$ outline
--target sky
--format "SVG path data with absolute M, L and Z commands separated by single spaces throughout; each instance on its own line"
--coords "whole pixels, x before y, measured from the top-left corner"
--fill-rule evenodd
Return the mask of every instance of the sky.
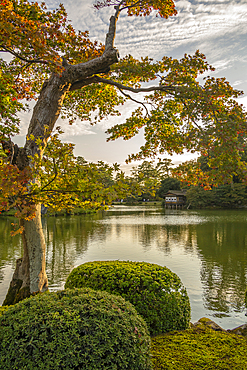
M 148 56 L 159 61 L 164 55 L 182 59 L 184 53 L 192 54 L 198 49 L 205 54 L 209 63 L 215 67 L 216 71 L 212 74 L 216 77 L 225 77 L 236 89 L 243 90 L 244 94 L 240 101 L 247 108 L 247 0 L 180 0 L 175 2 L 178 14 L 166 20 L 152 16 L 146 17 L 129 17 L 125 14 L 121 15 L 118 21 L 115 46 L 119 51 L 121 57 L 130 54 L 137 58 Z M 75 154 L 82 156 L 89 161 L 96 161 L 101 160 L 111 163 L 117 162 L 122 165 L 122 169 L 128 172 L 131 165 L 127 166 L 124 164 L 128 154 L 136 153 L 143 142 L 143 137 L 142 133 L 128 141 L 118 140 L 106 143 L 106 137 L 105 130 L 114 124 L 123 122 L 135 107 L 134 103 L 130 102 L 123 107 L 121 116 L 104 120 L 95 126 L 91 126 L 85 122 L 76 121 L 75 125 L 69 126 L 66 121 L 58 120 L 58 124 L 64 129 L 63 140 L 75 143 Z M 88 30 L 92 40 L 104 42 L 108 27 L 110 16 L 114 10 L 110 7 L 99 10 L 92 8 L 93 0 L 46 0 L 47 7 L 53 9 L 62 1 L 68 13 L 69 18 L 76 29 L 83 31 Z M 16 143 L 23 144 L 25 134 L 30 116 L 25 113 L 21 117 L 22 124 L 20 136 L 16 138 Z M 195 156 L 185 152 L 182 156 L 173 155 L 172 159 L 174 164 L 193 158 Z

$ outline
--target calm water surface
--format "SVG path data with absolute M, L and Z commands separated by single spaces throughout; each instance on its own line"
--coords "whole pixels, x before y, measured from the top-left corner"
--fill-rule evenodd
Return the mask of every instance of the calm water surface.
M 232 328 L 247 322 L 244 305 L 244 294 L 247 284 L 247 210 L 227 211 L 212 210 L 208 211 L 178 210 L 168 210 L 143 205 L 130 207 L 122 206 L 116 206 L 112 209 L 97 215 L 61 217 L 49 217 L 43 219 L 43 226 L 47 243 L 47 272 L 51 291 L 62 288 L 69 273 L 74 267 L 87 261 L 100 260 L 121 260 L 144 261 L 166 266 L 179 275 L 189 294 L 192 310 L 192 322 L 204 316 L 211 318 L 224 328 Z M 14 219 L 0 217 L 0 305 L 5 297 L 15 264 L 16 258 L 20 257 L 22 252 L 21 242 L 18 236 L 13 238 L 9 236 L 10 226 Z

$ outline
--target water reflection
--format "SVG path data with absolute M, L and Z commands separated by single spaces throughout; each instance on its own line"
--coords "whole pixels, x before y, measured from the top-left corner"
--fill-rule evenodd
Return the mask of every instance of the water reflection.
M 198 227 L 197 237 L 198 241 L 198 251 L 199 255 L 202 260 L 201 279 L 204 287 L 204 292 L 203 297 L 207 308 L 222 314 L 229 314 L 231 308 L 237 312 L 241 311 L 243 306 L 244 292 L 246 288 L 247 248 L 247 235 L 246 220 L 239 218 L 236 222 L 222 219 L 215 222 L 214 220 Z
M 55 217 L 46 218 L 42 219 L 47 245 L 47 272 L 51 291 L 62 287 L 69 273 L 74 266 L 87 261 L 105 259 L 124 259 L 157 263 L 168 267 L 179 275 L 187 288 L 190 297 L 192 308 L 192 318 L 197 319 L 202 316 L 217 317 L 222 321 L 218 322 L 225 327 L 232 327 L 242 323 L 244 319 L 243 306 L 247 272 L 247 211 L 196 211 L 166 210 L 145 206 L 140 207 L 117 207 L 101 214 L 87 216 Z M 10 225 L 13 220 L 8 218 L 0 218 L 0 304 L 3 300 L 10 280 L 10 273 L 14 267 L 15 261 L 21 254 L 21 246 L 20 237 L 10 238 Z
M 21 249 L 21 245 L 20 236 L 18 235 L 14 237 L 10 236 L 11 227 L 11 223 L 14 222 L 14 218 L 1 218 L 0 225 L 0 280 L 3 273 L 2 271 L 5 266 L 9 265 L 13 266 L 15 263 L 15 259 L 20 257 L 22 251 Z
M 92 239 L 106 239 L 107 235 L 98 228 L 95 221 L 101 217 L 100 215 L 93 215 L 91 216 L 80 216 L 44 218 L 42 221 L 47 245 L 47 261 L 46 259 L 47 272 L 49 280 L 50 290 L 52 290 L 63 287 L 65 281 L 69 273 L 74 266 L 75 260 L 83 255 L 89 246 Z

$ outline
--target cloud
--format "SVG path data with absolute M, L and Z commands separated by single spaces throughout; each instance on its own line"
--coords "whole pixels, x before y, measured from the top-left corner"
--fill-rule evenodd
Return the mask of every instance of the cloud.
M 233 86 L 238 86 L 242 84 L 247 82 L 247 80 L 239 80 L 235 81 L 232 85 Z
M 231 35 L 237 40 L 240 35 L 246 35 L 247 31 L 247 4 L 245 0 L 180 0 L 175 3 L 178 12 L 177 16 L 173 16 L 166 20 L 155 17 L 155 14 L 149 17 L 129 17 L 122 13 L 118 21 L 115 45 L 119 50 L 121 56 L 131 54 L 137 57 L 144 56 L 148 54 L 155 58 L 159 58 L 163 55 L 170 53 L 182 46 L 185 48 L 186 44 L 198 46 L 202 45 L 206 50 L 210 52 L 211 48 L 221 50 L 225 47 L 214 42 L 215 38 L 218 42 L 221 38 L 232 39 Z M 89 30 L 92 38 L 104 42 L 108 28 L 110 15 L 114 12 L 113 8 L 109 7 L 96 11 L 93 7 L 93 0 L 65 0 L 63 3 L 74 26 L 82 31 Z M 49 0 L 47 2 L 48 7 L 55 8 L 59 3 L 59 1 Z M 227 47 L 234 47 L 234 43 L 227 45 Z
M 198 48 L 210 58 L 210 62 L 220 64 L 223 60 L 228 61 L 229 65 L 237 55 L 246 56 L 247 16 L 247 2 L 243 0 L 180 0 L 175 3 L 178 12 L 177 16 L 173 16 L 166 20 L 155 17 L 155 14 L 148 17 L 128 17 L 127 14 L 121 14 L 118 21 L 117 28 L 117 33 L 115 43 L 122 57 L 127 54 L 131 54 L 135 57 L 139 57 L 148 55 L 156 59 L 161 59 L 163 55 L 181 56 L 186 52 L 192 53 Z M 92 39 L 104 42 L 108 28 L 110 15 L 114 12 L 113 8 L 109 7 L 96 11 L 93 7 L 93 0 L 65 0 L 63 3 L 68 12 L 69 17 L 76 28 L 82 30 L 89 30 Z M 48 0 L 47 5 L 53 8 L 58 5 L 58 1 Z M 227 68 L 227 64 L 218 66 L 220 68 Z
M 62 139 L 66 138 L 67 136 L 86 135 L 94 135 L 96 134 L 92 126 L 87 122 L 83 122 L 78 119 L 71 125 L 68 124 L 67 120 L 58 119 L 56 126 L 60 126 L 64 133 L 61 136 Z

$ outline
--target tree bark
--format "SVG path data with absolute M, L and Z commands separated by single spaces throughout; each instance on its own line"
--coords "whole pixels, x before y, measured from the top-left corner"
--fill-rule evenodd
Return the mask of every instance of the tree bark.
M 21 220 L 19 225 L 25 227 L 22 234 L 23 248 L 23 257 L 16 261 L 16 268 L 6 297 L 2 305 L 9 305 L 14 304 L 23 299 L 30 296 L 32 294 L 45 291 L 48 287 L 48 281 L 45 269 L 45 256 L 46 248 L 41 221 L 41 205 L 37 205 L 35 218 L 30 221 Z
M 9 305 L 14 304 L 23 299 L 31 295 L 39 292 L 43 292 L 48 289 L 48 281 L 45 269 L 45 262 L 46 246 L 41 221 L 41 203 L 35 206 L 35 217 L 31 220 L 20 220 L 20 225 L 23 229 L 22 237 L 23 245 L 23 257 L 17 260 L 16 267 L 7 295 L 2 305 Z M 59 116 L 64 98 L 66 93 L 70 88 L 70 84 L 61 85 L 59 76 L 53 75 L 42 90 L 36 106 L 34 108 L 28 131 L 26 143 L 23 149 L 18 149 L 14 162 L 22 171 L 26 166 L 32 166 L 32 159 L 36 153 L 41 160 L 48 140 L 56 121 Z M 41 139 L 42 143 L 41 148 L 37 143 L 37 139 Z M 39 180 L 35 178 L 31 180 L 35 182 Z

